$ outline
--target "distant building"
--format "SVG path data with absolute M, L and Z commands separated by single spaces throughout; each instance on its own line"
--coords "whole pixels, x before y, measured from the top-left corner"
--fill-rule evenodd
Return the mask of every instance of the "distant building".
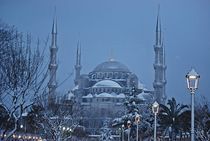
M 155 77 L 153 85 L 154 90 L 147 90 L 140 82 L 136 74 L 132 73 L 125 65 L 119 62 L 112 58 L 98 65 L 91 71 L 87 74 L 81 74 L 82 65 L 81 64 L 81 45 L 78 41 L 77 48 L 75 70 L 75 77 L 74 82 L 75 86 L 65 97 L 67 102 L 72 100 L 70 99 L 74 99 L 81 105 L 82 115 L 81 124 L 85 126 L 91 133 L 95 134 L 102 125 L 104 120 L 111 119 L 118 117 L 124 114 L 125 110 L 123 105 L 126 97 L 131 93 L 132 88 L 136 88 L 136 93 L 137 97 L 141 99 L 143 104 L 144 103 L 150 102 L 155 100 L 160 103 L 164 103 L 166 99 L 165 88 L 166 82 L 165 73 L 166 69 L 165 60 L 165 53 L 163 44 L 162 40 L 160 19 L 159 18 L 159 13 L 157 18 L 156 33 L 156 41 L 154 46 L 155 56 L 154 67 L 155 73 Z M 55 22 L 54 21 L 52 35 L 51 58 L 49 67 L 50 75 L 50 80 L 48 85 L 49 89 L 49 101 L 55 94 L 55 89 L 57 85 L 56 80 L 56 71 L 57 67 L 56 60 L 57 44 L 56 46 L 57 36 L 57 31 Z
M 74 94 L 77 101 L 81 104 L 83 112 L 83 125 L 88 128 L 88 130 L 95 133 L 102 125 L 104 120 L 110 119 L 110 120 L 114 118 L 124 114 L 125 110 L 123 105 L 125 100 L 126 96 L 130 95 L 131 91 L 133 87 L 137 88 L 138 92 L 137 96 L 144 102 L 153 99 L 152 91 L 146 90 L 143 86 L 139 81 L 138 77 L 133 73 L 123 64 L 113 59 L 104 62 L 98 65 L 88 74 L 82 74 L 79 78 L 76 74 L 75 80 L 75 87 L 72 91 Z M 81 52 L 77 50 L 77 57 L 80 56 Z M 77 67 L 75 67 L 76 71 L 80 71 L 81 70 L 77 70 Z M 80 72 L 75 73 L 80 75 Z M 80 46 L 76 49 L 79 50 Z M 80 58 L 76 60 L 81 60 Z

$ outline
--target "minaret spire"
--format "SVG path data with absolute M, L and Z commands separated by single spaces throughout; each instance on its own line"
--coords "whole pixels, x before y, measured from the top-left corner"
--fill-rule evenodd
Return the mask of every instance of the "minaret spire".
M 49 75 L 48 90 L 49 88 L 48 103 L 49 105 L 53 104 L 55 102 L 56 92 L 57 85 L 56 76 L 57 67 L 58 67 L 57 63 L 56 59 L 57 61 L 56 55 L 57 57 L 57 49 L 58 51 L 57 44 L 57 21 L 55 16 L 54 15 L 52 30 L 51 34 L 52 38 L 52 40 L 50 48 L 50 62 L 48 70 L 49 68 Z
M 166 99 L 165 88 L 166 82 L 165 71 L 166 73 L 165 56 L 165 49 L 163 43 L 161 27 L 160 14 L 160 5 L 158 8 L 157 22 L 156 25 L 156 39 L 154 47 L 155 55 L 155 61 L 154 65 L 155 75 L 155 79 L 153 83 L 154 91 L 155 100 L 160 103 L 162 103 L 164 104 Z
M 82 67 L 81 64 L 81 43 L 78 39 L 77 48 L 76 57 L 75 72 L 76 72 L 75 77 L 75 81 L 74 79 L 75 85 L 77 85 L 79 84 L 80 72 Z
M 161 45 L 162 43 L 162 38 L 161 33 L 162 35 L 161 31 L 162 33 L 161 29 L 161 25 L 160 14 L 159 16 L 160 12 L 160 4 L 158 7 L 157 23 L 156 24 L 156 45 Z

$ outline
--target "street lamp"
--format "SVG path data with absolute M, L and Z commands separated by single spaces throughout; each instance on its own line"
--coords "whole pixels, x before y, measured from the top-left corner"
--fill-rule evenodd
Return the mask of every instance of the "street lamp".
M 123 123 L 122 128 L 122 141 L 124 141 L 124 128 L 125 128 Z
M 194 141 L 194 103 L 195 99 L 194 101 L 195 89 L 196 91 L 198 87 L 198 83 L 200 76 L 193 68 L 191 71 L 187 73 L 186 77 L 187 81 L 187 87 L 190 91 L 191 95 L 191 141 Z
M 159 110 L 159 104 L 155 101 L 152 106 L 152 110 L 155 116 L 155 120 L 154 123 L 155 121 L 154 126 L 154 141 L 156 141 L 156 134 L 157 130 L 156 132 L 157 128 L 156 125 L 157 127 L 157 114 Z
M 136 139 L 136 141 L 138 141 L 138 125 L 140 121 L 140 115 L 138 113 L 135 117 L 135 122 L 137 126 Z
M 20 126 L 21 129 L 24 127 L 22 123 Z
M 131 122 L 130 120 L 127 121 L 128 133 L 128 141 L 130 141 L 130 134 Z

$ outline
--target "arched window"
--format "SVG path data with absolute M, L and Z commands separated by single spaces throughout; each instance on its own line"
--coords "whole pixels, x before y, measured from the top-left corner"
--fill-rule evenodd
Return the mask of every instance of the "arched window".
M 119 73 L 116 72 L 115 74 L 115 78 L 118 79 L 119 77 Z
M 112 78 L 113 77 L 113 73 L 111 71 L 108 75 L 108 78 Z
M 99 78 L 102 79 L 103 78 L 103 74 L 101 73 L 99 73 Z
M 92 77 L 92 79 L 95 79 L 96 78 L 96 74 L 93 74 Z
M 99 79 L 100 78 L 100 74 L 98 72 L 97 74 L 97 79 Z

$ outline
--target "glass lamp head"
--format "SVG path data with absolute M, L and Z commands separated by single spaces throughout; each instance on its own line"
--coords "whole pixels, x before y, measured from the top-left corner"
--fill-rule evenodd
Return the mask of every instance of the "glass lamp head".
M 159 110 L 159 103 L 158 105 L 157 101 L 155 101 L 152 106 L 152 110 L 154 114 L 157 114 Z
M 187 73 L 186 77 L 187 81 L 187 86 L 190 91 L 193 92 L 198 88 L 198 83 L 200 76 L 193 68 L 191 71 Z
M 135 122 L 137 125 L 140 121 L 140 115 L 138 113 L 135 117 Z

